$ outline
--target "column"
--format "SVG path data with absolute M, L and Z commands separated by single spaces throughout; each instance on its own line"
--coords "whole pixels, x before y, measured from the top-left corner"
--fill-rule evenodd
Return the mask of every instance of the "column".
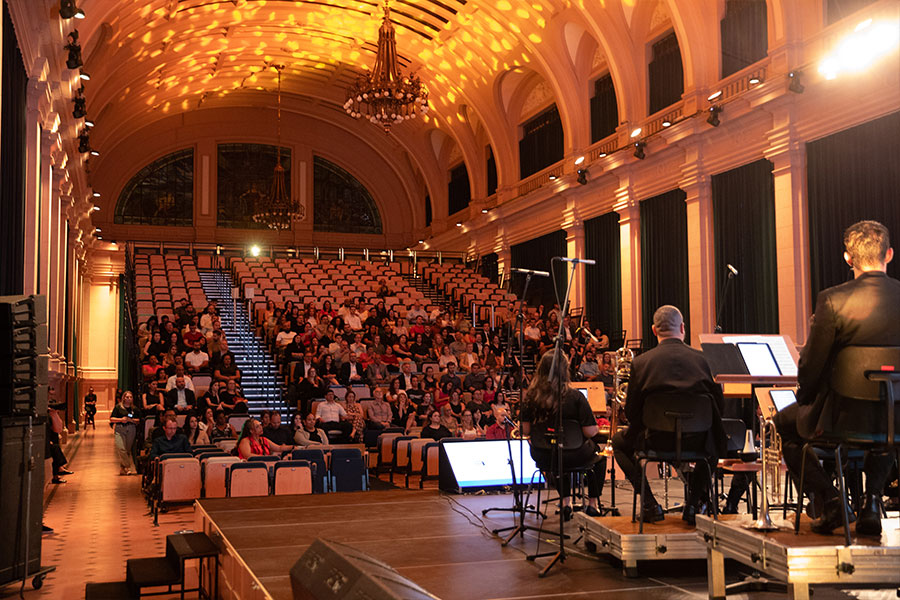
M 639 206 L 628 176 L 626 174 L 620 181 L 620 187 L 616 191 L 616 202 L 612 209 L 619 213 L 622 297 L 622 326 L 626 331 L 626 338 L 631 339 L 642 337 L 641 294 L 640 216 Z
M 679 186 L 686 194 L 686 204 L 689 281 L 690 314 L 684 317 L 689 320 L 691 333 L 690 344 L 699 349 L 699 334 L 710 333 L 714 331 L 716 315 L 715 284 L 714 270 L 715 266 L 714 234 L 710 177 L 705 173 L 701 152 L 698 148 L 689 151 Z
M 572 273 L 573 280 L 571 284 L 570 299 L 570 310 L 585 307 L 586 280 L 585 269 L 591 267 L 587 265 L 577 265 L 573 273 L 570 264 L 564 264 L 567 274 Z M 583 222 L 579 219 L 573 223 L 562 226 L 566 233 L 567 257 L 572 258 L 585 258 L 585 235 Z
M 773 162 L 773 173 L 775 197 L 775 222 L 779 323 L 779 330 L 782 335 L 788 335 L 797 344 L 805 343 L 808 332 L 808 319 L 812 312 L 809 248 L 808 206 L 805 144 L 798 139 L 792 125 L 791 109 L 787 108 L 774 115 L 775 126 L 769 135 L 770 146 L 765 153 L 767 159 Z M 835 252 L 842 252 L 841 240 L 834 240 Z
M 41 97 L 37 82 L 27 87 L 25 169 L 25 226 L 24 249 L 24 285 L 23 292 L 27 295 L 36 293 L 39 285 L 38 244 L 41 219 L 39 214 L 41 185 L 41 175 L 43 171 L 42 148 L 43 137 L 37 125 L 40 121 L 39 105 Z
M 55 371 L 56 363 L 59 357 L 58 323 L 59 319 L 59 290 L 62 285 L 60 263 L 60 244 L 61 200 L 59 192 L 64 173 L 62 169 L 54 167 L 51 160 L 52 176 L 48 199 L 49 214 L 46 245 L 47 251 L 45 260 L 49 263 L 49 275 L 48 284 L 43 293 L 47 294 L 48 317 L 48 338 L 51 360 L 50 371 Z
M 36 247 L 35 268 L 38 272 L 36 293 L 48 295 L 50 287 L 50 237 L 52 229 L 53 215 L 52 207 L 53 199 L 53 183 L 51 159 L 52 146 L 54 141 L 52 133 L 42 132 L 40 139 L 40 177 L 38 195 L 38 237 Z

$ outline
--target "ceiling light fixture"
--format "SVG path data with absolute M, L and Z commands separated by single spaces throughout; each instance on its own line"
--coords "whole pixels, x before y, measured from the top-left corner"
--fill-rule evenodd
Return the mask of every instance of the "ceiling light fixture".
M 638 141 L 633 144 L 635 149 L 634 148 L 633 156 L 638 159 L 641 160 L 645 159 L 645 151 L 646 143 L 642 141 Z
M 642 127 L 637 127 L 631 131 L 630 137 L 633 139 L 641 135 L 642 131 Z
M 458 227 L 462 227 L 462 223 L 461 222 L 457 222 L 456 225 Z
M 722 96 L 723 92 L 722 90 L 718 90 L 708 96 L 707 100 L 711 102 L 717 99 Z
M 82 70 L 79 75 L 80 79 L 84 81 L 90 81 L 90 75 Z
M 281 164 L 281 75 L 284 65 L 271 65 L 276 69 L 278 76 L 277 109 L 277 161 L 274 171 L 271 187 L 267 196 L 259 195 L 254 209 L 253 220 L 258 223 L 265 224 L 270 230 L 290 230 L 293 218 L 303 218 L 304 212 L 298 201 L 289 197 L 286 190 L 285 177 L 285 171 Z
M 581 165 L 585 160 L 585 156 L 582 155 L 577 158 L 576 159 L 574 164 L 577 166 Z
M 764 80 L 759 76 L 752 76 L 748 81 L 748 83 L 752 85 L 756 85 L 760 84 Z
M 86 118 L 84 122 L 85 127 L 90 128 L 94 127 L 95 125 L 95 123 L 91 120 Z
M 68 52 L 66 63 L 66 67 L 73 70 L 82 67 L 83 63 L 81 55 L 81 47 L 77 42 L 79 34 L 77 28 L 68 34 L 67 38 L 70 42 L 64 47 Z
M 98 198 L 101 196 L 100 192 L 96 191 L 93 191 L 92 194 L 93 197 Z
M 719 114 L 723 111 L 723 107 L 719 105 L 715 105 L 708 108 L 709 115 L 707 121 L 710 125 L 714 127 L 718 127 L 720 123 Z
M 419 241 L 418 239 L 418 244 L 423 244 L 424 242 L 424 240 L 420 239 Z
M 664 119 L 662 123 L 662 127 L 670 127 L 672 124 L 672 122 L 668 119 Z
M 548 178 L 550 181 L 554 181 L 558 178 L 556 174 L 550 173 L 552 174 L 549 174 Z
M 489 212 L 487 208 L 484 208 L 481 210 L 482 214 L 487 214 Z
M 598 158 L 603 158 L 607 156 L 608 154 L 605 152 L 601 152 L 598 156 Z
M 414 118 L 418 112 L 424 116 L 428 111 L 428 93 L 417 75 L 401 75 L 397 59 L 395 32 L 390 17 L 390 9 L 386 0 L 384 8 L 384 16 L 379 32 L 375 62 L 370 73 L 359 76 L 356 82 L 348 88 L 346 101 L 343 106 L 348 115 L 354 118 L 365 118 L 374 124 L 381 125 L 385 132 L 389 132 L 392 125 Z
M 98 206 L 93 206 L 92 211 L 94 212 L 96 212 L 100 211 L 100 207 Z

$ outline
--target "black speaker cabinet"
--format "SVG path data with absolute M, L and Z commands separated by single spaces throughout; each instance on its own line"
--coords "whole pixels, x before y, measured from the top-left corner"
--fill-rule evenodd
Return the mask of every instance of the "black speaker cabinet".
M 331 541 L 316 539 L 290 571 L 294 600 L 436 600 L 438 598 L 402 576 L 389 566 L 349 546 Z
M 41 560 L 42 509 L 43 496 L 46 419 L 35 419 L 32 428 L 32 461 L 23 460 L 28 454 L 28 417 L 1 417 L 0 422 L 0 586 L 40 570 Z M 26 474 L 31 468 L 30 497 L 27 503 Z M 28 538 L 27 569 L 25 555 L 26 537 Z

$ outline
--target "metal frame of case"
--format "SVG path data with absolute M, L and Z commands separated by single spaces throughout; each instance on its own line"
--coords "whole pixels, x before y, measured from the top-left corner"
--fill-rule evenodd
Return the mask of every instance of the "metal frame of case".
M 795 600 L 809 600 L 809 585 L 827 585 L 842 588 L 888 588 L 900 586 L 900 532 L 894 526 L 893 519 L 886 521 L 887 529 L 881 540 L 861 540 L 863 544 L 844 546 L 840 536 L 823 537 L 809 532 L 809 520 L 804 518 L 804 527 L 799 535 L 783 530 L 767 533 L 745 528 L 740 517 L 726 517 L 716 521 L 706 516 L 697 515 L 697 530 L 705 544 L 708 562 L 708 589 L 710 599 L 724 599 L 726 595 L 724 559 L 729 558 L 751 567 L 762 574 L 787 583 L 789 597 Z M 888 545 L 877 545 L 883 540 Z

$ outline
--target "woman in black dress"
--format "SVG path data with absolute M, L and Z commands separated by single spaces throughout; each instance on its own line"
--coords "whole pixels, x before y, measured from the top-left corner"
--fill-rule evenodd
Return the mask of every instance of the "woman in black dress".
M 522 400 L 520 412 L 521 428 L 525 435 L 534 434 L 531 440 L 531 454 L 539 468 L 551 474 L 558 469 L 556 449 L 547 443 L 546 431 L 557 427 L 558 394 L 562 392 L 562 417 L 564 421 L 576 421 L 580 426 L 582 441 L 580 448 L 563 451 L 563 470 L 592 466 L 585 472 L 589 494 L 588 506 L 584 512 L 590 516 L 599 516 L 598 504 L 604 481 L 606 462 L 605 458 L 597 460 L 598 445 L 606 441 L 600 434 L 590 406 L 584 396 L 577 390 L 569 386 L 568 362 L 562 354 L 552 374 L 553 351 L 543 354 L 532 381 Z M 556 485 L 562 499 L 562 515 L 568 521 L 572 513 L 569 486 L 569 478 L 565 476 L 557 478 L 551 476 L 550 480 L 558 479 L 561 485 Z

